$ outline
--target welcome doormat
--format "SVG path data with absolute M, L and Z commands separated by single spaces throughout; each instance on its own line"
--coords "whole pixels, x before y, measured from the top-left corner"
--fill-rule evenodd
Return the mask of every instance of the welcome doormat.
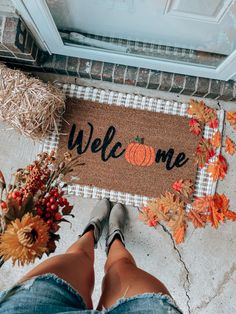
M 67 91 L 67 95 L 75 99 L 67 99 L 67 108 L 60 123 L 60 139 L 53 132 L 45 145 L 44 150 L 56 149 L 59 155 L 69 150 L 73 156 L 78 156 L 85 165 L 77 169 L 67 181 L 74 184 L 68 188 L 69 192 L 88 197 L 107 197 L 112 200 L 135 205 L 145 204 L 148 198 L 156 197 L 162 193 L 170 189 L 175 181 L 181 179 L 189 179 L 196 183 L 195 194 L 210 194 L 216 188 L 203 169 L 198 170 L 194 162 L 194 156 L 199 139 L 193 134 L 189 132 L 189 119 L 186 112 L 187 105 L 175 102 L 171 102 L 158 99 L 120 93 L 72 85 L 63 85 L 63 89 Z M 205 127 L 204 137 L 210 137 L 215 130 Z

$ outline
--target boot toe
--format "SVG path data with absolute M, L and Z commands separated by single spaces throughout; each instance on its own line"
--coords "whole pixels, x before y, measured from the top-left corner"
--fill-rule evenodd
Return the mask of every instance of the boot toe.
M 113 241 L 114 237 L 119 234 L 120 239 L 124 246 L 125 246 L 124 235 L 123 236 L 124 231 L 124 227 L 127 220 L 127 211 L 125 207 L 125 206 L 120 203 L 116 203 L 113 207 L 111 211 L 109 219 L 108 232 L 106 238 L 106 252 L 108 255 L 108 251 L 110 246 Z
M 95 247 L 97 247 L 97 243 L 99 240 L 101 236 L 103 229 L 104 226 L 109 216 L 110 212 L 110 203 L 108 199 L 101 199 L 103 200 L 99 200 L 91 212 L 89 221 L 83 232 L 79 237 L 83 236 L 89 229 L 92 225 L 94 228 L 94 233 Z

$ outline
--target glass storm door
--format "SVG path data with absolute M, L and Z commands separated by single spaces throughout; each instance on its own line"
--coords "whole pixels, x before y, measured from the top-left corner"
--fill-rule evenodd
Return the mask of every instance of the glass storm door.
M 53 53 L 109 62 L 119 63 L 129 65 L 204 77 L 227 80 L 234 77 L 236 73 L 236 1 L 230 0 L 105 0 L 14 0 L 14 3 L 21 15 L 31 23 L 49 52 Z

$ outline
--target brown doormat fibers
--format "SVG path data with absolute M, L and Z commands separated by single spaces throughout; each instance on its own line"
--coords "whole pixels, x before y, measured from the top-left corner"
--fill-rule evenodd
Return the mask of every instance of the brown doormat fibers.
M 194 162 L 194 155 L 199 139 L 196 135 L 190 133 L 188 123 L 189 119 L 185 117 L 122 107 L 114 105 L 101 104 L 94 102 L 68 98 L 66 105 L 66 110 L 63 119 L 58 149 L 59 155 L 69 150 L 73 156 L 78 156 L 85 165 L 80 167 L 73 172 L 73 178 L 67 176 L 67 181 L 78 177 L 73 183 L 129 193 L 135 195 L 141 195 L 151 197 L 155 197 L 168 190 L 171 191 L 173 183 L 180 179 L 190 179 L 195 182 L 197 168 Z

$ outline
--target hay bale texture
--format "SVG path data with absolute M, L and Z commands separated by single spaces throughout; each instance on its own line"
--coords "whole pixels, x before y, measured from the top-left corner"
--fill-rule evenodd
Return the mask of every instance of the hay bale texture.
M 0 63 L 0 120 L 5 121 L 14 128 L 21 132 L 23 134 L 35 140 L 43 140 L 47 135 L 49 131 L 53 128 L 57 130 L 57 126 L 56 122 L 59 116 L 64 112 L 65 106 L 65 96 L 63 92 L 51 84 L 49 83 L 45 83 L 36 78 L 25 75 L 22 71 L 11 69 Z

